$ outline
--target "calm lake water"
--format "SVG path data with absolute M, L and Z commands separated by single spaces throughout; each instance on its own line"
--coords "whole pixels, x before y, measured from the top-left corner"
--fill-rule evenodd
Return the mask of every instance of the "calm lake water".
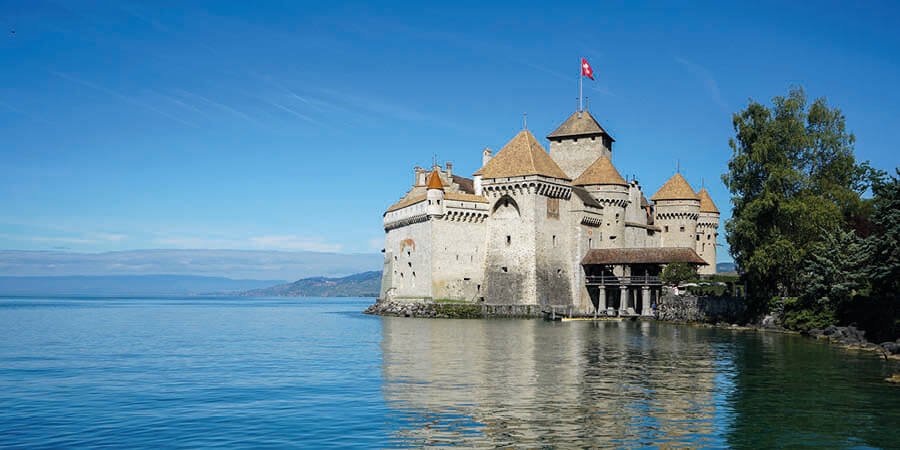
M 616 323 L 555 323 L 536 320 L 433 320 L 371 317 L 360 314 L 370 299 L 187 298 L 0 298 L 0 446 L 55 447 L 196 447 L 200 446 L 275 447 L 565 446 L 630 447 L 646 446 L 779 447 L 810 445 L 833 447 L 900 447 L 900 387 L 880 381 L 900 368 L 871 354 L 844 351 L 801 337 L 638 322 Z

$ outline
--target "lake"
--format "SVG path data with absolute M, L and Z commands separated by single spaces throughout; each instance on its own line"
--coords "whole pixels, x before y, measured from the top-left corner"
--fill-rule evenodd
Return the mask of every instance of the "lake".
M 900 368 L 896 360 L 886 363 L 873 354 L 843 350 L 798 336 L 640 322 L 564 323 L 535 320 L 440 320 L 374 317 L 360 314 L 372 299 L 266 298 L 0 298 L 0 446 L 45 447 L 376 447 L 466 446 L 693 447 L 897 447 L 900 443 L 900 387 L 881 381 Z

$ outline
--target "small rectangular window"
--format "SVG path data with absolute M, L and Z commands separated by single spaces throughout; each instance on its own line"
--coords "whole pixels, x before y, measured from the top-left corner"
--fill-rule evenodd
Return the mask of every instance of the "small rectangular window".
M 508 235 L 506 237 L 506 244 L 508 247 L 511 243 L 511 237 L 512 236 Z
M 669 232 L 669 227 L 667 226 L 665 226 L 664 229 L 665 232 Z
M 508 271 L 508 267 L 504 266 L 501 268 L 504 273 L 507 273 Z
M 553 235 L 552 238 L 552 243 L 553 247 L 556 247 L 557 243 L 556 235 Z
M 680 227 L 680 232 L 684 232 L 685 231 L 685 227 L 683 226 Z

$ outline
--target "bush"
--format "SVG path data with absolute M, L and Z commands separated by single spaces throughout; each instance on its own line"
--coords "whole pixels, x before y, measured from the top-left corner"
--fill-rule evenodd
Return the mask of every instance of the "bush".
M 676 262 L 676 263 L 667 264 L 662 272 L 661 277 L 662 281 L 670 285 L 677 285 L 687 280 L 696 278 L 697 276 L 696 268 L 685 263 Z

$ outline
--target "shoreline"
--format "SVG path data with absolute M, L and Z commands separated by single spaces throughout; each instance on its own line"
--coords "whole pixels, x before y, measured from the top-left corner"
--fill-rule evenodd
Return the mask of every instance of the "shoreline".
M 654 317 L 639 317 L 637 320 L 652 320 L 658 323 L 733 330 L 786 334 L 811 338 L 840 349 L 871 352 L 877 354 L 886 361 L 900 361 L 900 354 L 888 351 L 879 344 L 866 341 L 864 337 L 864 331 L 858 330 L 853 326 L 841 327 L 832 326 L 825 330 L 811 330 L 814 332 L 803 332 L 777 327 L 753 326 L 719 323 L 661 320 Z M 540 314 L 485 314 L 484 305 L 472 303 L 435 303 L 413 302 L 375 302 L 361 313 L 365 314 L 392 317 L 439 319 L 532 319 L 540 318 Z M 852 339 L 857 342 L 847 342 L 847 339 Z M 830 335 L 825 334 L 826 330 L 831 332 Z M 900 347 L 900 338 L 896 343 Z

